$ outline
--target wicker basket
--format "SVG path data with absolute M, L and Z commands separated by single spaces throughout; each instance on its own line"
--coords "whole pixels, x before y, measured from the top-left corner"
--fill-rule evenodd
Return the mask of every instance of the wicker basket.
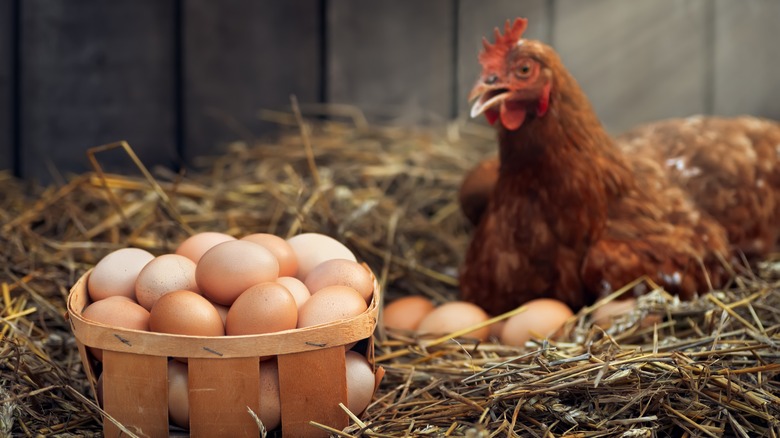
M 103 408 L 112 418 L 140 436 L 160 437 L 169 435 L 167 369 L 168 357 L 188 357 L 190 432 L 192 437 L 258 436 L 258 425 L 247 409 L 258 412 L 262 402 L 259 389 L 260 356 L 278 356 L 282 432 L 286 437 L 327 436 L 323 430 L 311 425 L 312 421 L 340 429 L 348 425 L 348 416 L 337 404 L 346 402 L 345 345 L 364 340 L 366 358 L 373 364 L 373 348 L 372 335 L 376 325 L 380 295 L 379 285 L 375 282 L 372 302 L 364 313 L 353 318 L 318 326 L 260 335 L 209 337 L 164 334 L 118 328 L 85 320 L 80 313 L 89 303 L 87 288 L 88 271 L 71 289 L 67 304 L 69 319 L 90 384 L 95 395 L 98 362 L 89 354 L 86 346 L 102 349 Z M 107 437 L 120 436 L 120 428 L 110 419 L 104 417 L 104 432 Z M 377 384 L 384 372 L 381 368 L 375 372 Z

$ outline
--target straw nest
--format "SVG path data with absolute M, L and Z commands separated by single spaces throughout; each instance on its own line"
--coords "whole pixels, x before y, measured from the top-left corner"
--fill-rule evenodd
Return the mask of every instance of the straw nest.
M 357 112 L 350 121 L 306 121 L 290 114 L 262 113 L 282 126 L 279 137 L 254 145 L 232 143 L 224 155 L 204 159 L 198 171 L 175 174 L 160 168 L 149 173 L 142 164 L 122 175 L 103 174 L 99 160 L 106 149 L 120 148 L 134 158 L 128 145 L 118 144 L 91 150 L 97 172 L 74 176 L 64 185 L 33 189 L 5 174 L 0 174 L 0 246 L 2 255 L 0 333 L 0 435 L 100 435 L 102 430 L 100 410 L 92 401 L 65 315 L 65 298 L 74 281 L 110 250 L 133 245 L 157 253 L 171 252 L 191 232 L 213 230 L 239 235 L 251 232 L 272 232 L 286 237 L 303 231 L 325 232 L 342 240 L 377 273 L 388 300 L 407 294 L 423 294 L 440 303 L 457 297 L 456 272 L 470 232 L 458 209 L 455 193 L 464 172 L 495 148 L 492 131 L 473 125 L 451 125 L 442 130 L 370 127 Z M 537 340 L 521 348 L 446 336 L 437 339 L 417 338 L 412 334 L 377 331 L 377 361 L 387 372 L 378 394 L 365 414 L 344 431 L 330 431 L 341 436 L 533 436 L 537 437 L 780 436 L 780 264 L 768 260 L 757 273 L 743 268 L 731 286 L 691 302 L 680 302 L 652 284 L 636 309 L 605 330 L 591 325 L 588 307 L 568 322 L 565 335 L 555 340 Z M 660 317 L 660 324 L 643 324 L 653 314 Z

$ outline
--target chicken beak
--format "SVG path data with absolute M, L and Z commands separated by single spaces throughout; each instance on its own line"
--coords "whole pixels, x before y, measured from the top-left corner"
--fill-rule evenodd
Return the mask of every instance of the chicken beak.
M 470 92 L 468 98 L 469 101 L 476 100 L 472 106 L 470 113 L 470 117 L 474 118 L 482 114 L 487 110 L 500 104 L 509 96 L 509 91 L 505 88 L 486 85 L 482 83 L 478 83 Z

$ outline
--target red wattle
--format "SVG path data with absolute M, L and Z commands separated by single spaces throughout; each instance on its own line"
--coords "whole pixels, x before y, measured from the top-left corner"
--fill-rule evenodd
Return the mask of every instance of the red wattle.
M 504 101 L 501 105 L 500 115 L 503 126 L 509 130 L 517 130 L 522 125 L 525 120 L 526 114 L 526 109 L 524 104 L 511 101 Z
M 494 110 L 490 109 L 485 111 L 484 114 L 487 120 L 490 125 L 494 125 L 498 118 L 499 118 L 499 113 Z
M 537 105 L 536 112 L 537 116 L 541 117 L 545 115 L 549 107 L 549 103 L 550 95 L 551 84 L 547 83 L 544 87 L 542 91 L 542 96 L 539 101 Z

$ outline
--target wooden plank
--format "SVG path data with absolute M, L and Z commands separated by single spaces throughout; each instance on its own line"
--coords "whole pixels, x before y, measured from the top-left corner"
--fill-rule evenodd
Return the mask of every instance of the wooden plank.
M 247 410 L 248 407 L 258 414 L 260 403 L 260 385 L 259 378 L 260 366 L 258 357 L 247 357 L 249 358 L 188 359 L 190 422 L 191 437 L 220 437 L 259 436 L 259 427 Z
M 780 120 L 780 45 L 776 44 L 777 21 L 780 16 L 780 1 L 756 0 L 737 2 L 717 0 L 715 4 L 714 57 L 714 84 L 713 113 L 726 115 L 751 114 Z
M 547 9 L 547 0 L 490 0 L 478 2 L 470 0 L 459 0 L 457 57 L 458 99 L 457 104 L 459 117 L 467 117 L 470 106 L 467 101 L 467 95 L 477 80 L 481 69 L 477 57 L 482 48 L 481 40 L 483 36 L 493 41 L 493 28 L 498 27 L 503 29 L 503 25 L 507 19 L 513 19 L 517 17 L 523 17 L 529 19 L 529 26 L 525 36 L 532 39 L 537 39 L 549 43 L 550 24 Z
M 295 94 L 301 103 L 317 103 L 320 95 L 319 34 L 319 0 L 305 0 L 282 2 L 267 0 L 231 0 L 219 2 L 208 0 L 191 0 L 183 3 L 184 25 L 184 47 L 185 157 L 189 163 L 197 156 L 214 153 L 222 149 L 225 143 L 237 140 L 252 141 L 254 137 L 267 132 L 276 126 L 258 119 L 257 113 L 259 109 L 290 110 L 290 94 Z
M 357 0 L 335 0 L 328 3 L 328 60 L 327 97 L 330 102 L 353 104 L 365 110 L 369 116 L 388 116 L 398 123 L 416 123 L 433 120 L 441 120 L 451 117 L 454 107 L 454 30 L 455 22 L 454 3 L 449 0 L 400 0 L 389 2 L 369 2 Z
M 23 177 L 49 181 L 56 172 L 82 171 L 89 168 L 85 152 L 90 147 L 123 139 L 127 140 L 147 166 L 158 164 L 170 166 L 175 162 L 175 153 L 174 20 L 174 0 L 81 0 L 76 8 L 71 2 L 54 2 L 43 0 L 26 0 L 21 3 L 22 28 L 21 151 Z M 108 171 L 127 170 L 133 166 L 126 156 L 119 152 L 99 156 Z
M 103 395 L 105 411 L 127 428 L 140 436 L 148 436 L 152 437 L 167 436 L 168 430 L 168 407 L 167 358 L 160 356 L 149 356 L 105 350 L 103 356 Z M 111 421 L 104 418 L 104 433 L 106 437 L 127 436 Z
M 345 350 L 343 346 L 307 352 L 278 355 L 278 361 L 282 428 L 285 436 L 304 437 L 328 437 L 326 432 L 309 424 L 310 420 L 341 430 L 348 425 L 348 415 L 338 406 L 338 402 L 346 404 L 347 396 L 346 379 Z
M 574 0 L 560 0 L 555 3 L 554 43 L 567 67 L 584 89 L 605 126 L 612 132 L 617 133 L 641 122 L 704 112 L 707 92 L 706 19 L 706 0 L 659 0 L 648 2 L 617 0 L 596 0 L 585 2 Z
M 14 29 L 14 9 L 12 0 L 0 0 L 0 170 L 12 169 L 14 156 L 13 131 L 14 117 L 13 100 L 14 80 L 13 75 L 14 61 L 13 57 Z

